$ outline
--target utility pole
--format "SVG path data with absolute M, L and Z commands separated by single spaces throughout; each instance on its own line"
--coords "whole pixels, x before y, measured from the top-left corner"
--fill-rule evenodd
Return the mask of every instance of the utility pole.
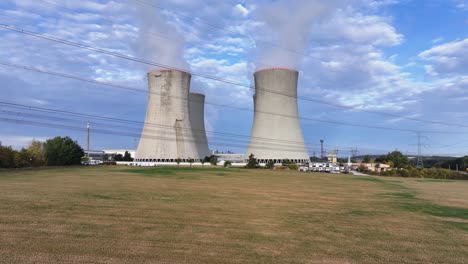
M 89 157 L 90 145 L 90 123 L 88 120 L 87 125 L 87 149 L 88 155 Z
M 418 149 L 417 166 L 415 167 L 419 168 L 423 168 L 424 167 L 423 165 L 423 161 L 421 147 L 421 132 L 417 132 Z
M 324 141 L 323 139 L 320 140 L 321 146 L 321 160 L 325 159 L 324 158 L 324 149 L 323 145 Z

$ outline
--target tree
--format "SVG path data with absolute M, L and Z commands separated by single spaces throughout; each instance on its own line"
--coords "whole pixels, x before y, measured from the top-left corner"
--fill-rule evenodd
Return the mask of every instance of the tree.
M 248 162 L 246 166 L 246 168 L 256 168 L 258 167 L 258 163 L 257 160 L 253 154 L 250 154 L 249 157 Z
M 375 162 L 379 163 L 383 163 L 387 162 L 387 156 L 385 155 L 381 156 L 380 156 L 375 159 Z
M 9 146 L 2 146 L 0 142 L 0 168 L 14 168 L 15 166 L 15 156 L 14 152 L 16 152 Z
M 74 141 L 69 137 L 57 137 L 47 140 L 44 144 L 44 157 L 48 166 L 78 165 L 81 163 L 81 159 L 84 155 L 83 149 Z
M 209 160 L 210 164 L 214 166 L 216 166 L 218 162 L 218 160 L 216 156 L 214 155 L 212 155 Z
M 395 168 L 403 168 L 409 165 L 409 161 L 407 157 L 403 155 L 400 151 L 394 151 L 392 152 L 387 154 L 386 159 L 388 161 L 392 162 Z
M 272 160 L 268 160 L 268 161 L 265 166 L 267 169 L 273 169 L 274 167 L 274 161 Z
M 192 164 L 195 162 L 193 158 L 188 158 L 188 162 L 189 162 L 191 168 L 192 168 Z
M 365 155 L 367 156 L 364 156 L 363 161 L 363 163 L 371 163 L 371 159 L 369 155 Z
M 202 168 L 206 162 L 206 160 L 205 159 L 201 159 L 201 160 Z
M 319 157 L 313 156 L 311 158 L 310 156 L 310 161 L 313 162 L 319 162 L 321 159 Z
M 28 154 L 29 152 L 31 166 L 41 166 L 45 165 L 43 142 L 35 140 L 33 140 L 27 149 Z
M 14 151 L 14 167 L 20 168 L 25 167 L 30 167 L 32 159 L 31 161 L 30 155 L 26 149 L 23 148 L 19 151 Z
M 113 157 L 114 161 L 123 161 L 123 155 L 121 154 L 114 154 Z
M 122 160 L 124 161 L 128 161 L 130 162 L 134 160 L 131 156 L 129 152 L 127 151 L 125 151 L 124 155 Z
M 357 167 L 357 171 L 361 172 L 365 172 L 369 170 L 368 169 L 364 164 L 360 164 L 358 168 Z
M 181 160 L 180 158 L 177 158 L 176 161 L 178 167 L 179 167 Z

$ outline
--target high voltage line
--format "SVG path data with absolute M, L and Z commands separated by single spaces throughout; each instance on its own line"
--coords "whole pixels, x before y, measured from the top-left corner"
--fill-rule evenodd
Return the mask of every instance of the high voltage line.
M 160 31 L 154 31 L 153 29 L 149 30 L 144 30 L 140 28 L 142 27 L 136 27 L 134 28 L 138 28 L 139 32 L 145 32 L 158 38 L 169 40 L 174 42 L 175 41 L 180 41 L 180 39 L 174 38 L 170 38 L 166 36 L 163 35 L 167 34 Z M 70 11 L 74 11 L 74 10 L 70 8 L 63 5 L 61 5 L 56 2 L 48 0 L 41 0 L 44 2 L 51 5 L 54 5 L 61 8 L 66 9 Z M 263 65 L 261 66 L 269 67 L 273 68 L 275 66 L 267 64 L 266 64 L 262 62 L 247 60 L 242 60 L 249 63 Z M 112 18 L 106 17 L 105 18 L 105 19 L 113 23 L 121 23 L 117 20 Z M 183 71 L 189 71 L 187 70 L 183 69 L 185 70 Z
M 51 114 L 57 114 L 66 116 L 70 116 L 82 118 L 86 120 L 94 119 L 120 123 L 131 124 L 145 125 L 151 127 L 160 127 L 168 129 L 174 127 L 170 126 L 162 125 L 151 123 L 147 123 L 136 121 L 102 116 L 85 114 L 60 110 L 38 107 L 29 106 L 4 102 L 0 102 L 0 106 L 3 107 L 18 109 L 32 111 L 41 112 Z M 16 112 L 1 110 L 0 114 L 4 114 L 16 116 L 28 116 L 39 119 L 43 119 L 47 120 L 67 122 L 67 123 L 80 122 L 79 120 L 72 120 L 68 118 L 60 118 L 53 116 L 42 116 L 26 113 Z M 237 137 L 250 138 L 249 136 L 237 134 L 225 133 L 219 132 L 215 132 L 211 131 L 210 134 L 219 135 L 226 137 Z M 267 138 L 258 138 L 268 142 L 279 143 L 286 142 L 283 144 L 290 144 L 286 141 Z M 112 127 L 129 128 L 124 126 L 115 126 L 112 124 L 102 124 L 105 126 Z M 318 149 L 318 144 L 309 144 L 305 144 L 310 148 L 315 145 Z M 334 146 L 328 145 L 328 147 L 351 148 L 344 146 Z M 202 131 L 198 130 L 183 128 L 185 130 L 189 130 L 201 132 Z M 369 150 L 381 150 L 383 149 L 363 148 Z
M 7 116 L 23 117 L 51 121 L 75 124 L 82 124 L 83 122 L 79 120 L 74 120 L 51 116 L 47 116 L 27 113 L 21 112 L 16 112 L 10 111 L 0 110 L 0 114 L 9 115 Z M 149 129 L 145 128 L 142 133 L 147 135 L 156 136 L 160 139 L 170 140 L 167 136 L 173 135 L 173 131 L 174 127 L 168 126 L 163 127 L 165 128 L 153 129 Z M 131 130 L 140 132 L 141 129 L 133 127 L 128 127 L 116 125 L 106 124 L 93 122 L 92 125 L 95 126 L 107 127 L 121 129 L 126 131 Z M 268 142 L 269 146 L 281 148 L 282 150 L 287 149 L 292 151 L 297 150 L 297 146 L 289 143 L 286 144 L 282 143 Z M 210 142 L 216 145 L 225 143 L 217 143 L 216 139 L 217 140 L 229 140 L 230 143 L 236 143 L 247 144 L 244 139 L 234 139 L 216 138 Z M 191 140 L 190 134 L 188 132 L 184 132 L 184 138 L 180 141 L 191 142 L 202 142 L 197 140 Z M 193 131 L 195 135 L 198 133 Z
M 42 122 L 9 118 L 0 118 L 0 122 L 4 122 L 20 124 L 44 127 L 55 128 L 78 131 L 86 131 L 86 128 L 74 126 Z M 130 137 L 138 137 L 152 139 L 159 139 L 167 141 L 188 142 L 198 142 L 194 140 L 180 139 L 175 139 L 172 137 L 155 136 L 143 134 L 134 134 L 126 132 L 110 130 L 97 129 L 93 129 L 92 132 L 95 133 L 107 135 L 125 136 Z M 298 148 L 284 148 L 270 147 L 264 145 L 260 146 L 256 146 L 256 148 L 268 150 L 278 150 L 290 152 L 296 152 Z M 212 145 L 217 146 L 231 147 L 242 148 L 246 145 L 241 145 L 221 143 L 216 143 L 216 142 Z
M 430 121 L 431 123 L 436 124 L 453 126 L 466 127 L 466 126 L 452 124 L 443 122 L 434 121 Z M 394 116 L 399 118 L 412 120 L 422 122 L 424 122 L 428 120 L 422 121 L 420 120 L 422 119 L 411 118 L 407 118 L 397 115 Z M 421 132 L 428 133 L 441 133 L 460 134 L 465 134 L 463 133 L 442 132 L 428 131 L 423 131 Z M 359 111 L 365 110 L 363 111 L 368 112 L 370 111 L 363 109 L 353 109 Z M 374 113 L 379 114 L 387 114 L 389 113 L 375 112 L 371 111 Z M 191 18 L 192 19 L 199 21 L 201 19 L 197 18 Z M 249 36 L 245 35 L 245 36 L 250 38 L 256 41 L 258 41 Z M 417 132 L 416 130 L 412 131 L 405 130 L 405 131 L 410 132 Z M 144 1 L 135 0 L 135 1 L 144 3 Z M 221 27 L 218 28 L 224 30 L 226 30 Z M 321 122 L 322 121 L 314 120 L 313 121 Z M 272 44 L 267 42 L 264 44 Z M 277 48 L 281 48 L 283 47 L 277 46 Z M 268 93 L 270 91 L 264 90 Z M 376 128 L 378 127 L 370 127 L 372 128 Z M 299 98 L 297 99 L 304 100 L 300 98 Z M 243 34 L 235 33 L 241 35 Z M 143 90 L 138 89 L 138 90 L 143 91 Z M 187 18 L 190 18 L 188 15 Z M 196 76 L 198 75 L 192 74 Z M 257 88 L 257 90 L 261 90 L 259 89 Z M 288 95 L 284 95 L 282 96 L 286 96 Z M 239 84 L 234 84 L 237 85 Z M 348 124 L 343 124 L 346 125 Z
M 4 122 L 11 123 L 27 125 L 44 127 L 61 129 L 86 132 L 86 128 L 82 127 L 60 124 L 51 123 L 26 120 L 11 118 L 6 118 L 0 117 L 0 122 Z M 111 130 L 96 129 L 92 129 L 91 131 L 98 134 L 131 137 L 138 137 L 152 139 L 160 139 L 168 141 L 185 142 L 197 142 L 196 140 L 178 139 L 174 139 L 174 137 L 170 137 L 156 136 L 145 134 L 137 134 L 119 131 Z M 254 148 L 269 150 L 279 150 L 289 152 L 296 152 L 297 148 L 270 147 L 267 145 L 259 145 Z M 220 147 L 227 147 L 244 148 L 245 145 L 234 144 L 230 143 L 219 142 L 210 142 L 210 144 Z
M 351 110 L 368 113 L 376 114 L 385 116 L 396 117 L 402 119 L 426 123 L 438 125 L 450 126 L 468 128 L 468 125 L 464 125 L 451 123 L 414 118 L 390 113 L 373 111 L 334 103 L 323 100 L 290 95 L 266 89 L 260 87 L 256 87 L 242 83 L 213 76 L 189 71 L 182 70 L 192 75 L 207 79 L 225 83 L 248 88 L 254 90 L 258 90 L 283 96 L 295 98 L 302 100 Z M 35 32 L 22 29 L 17 27 L 0 24 L 0 28 L 43 39 L 91 51 L 119 58 L 137 62 L 148 65 L 175 70 L 181 70 L 171 66 L 134 57 L 86 45 L 49 36 Z M 414 133 L 418 131 L 410 131 Z M 388 130 L 390 128 L 384 128 Z
M 209 101 L 205 101 L 205 104 L 227 108 L 244 111 L 280 116 L 291 118 L 297 118 L 303 120 L 325 123 L 336 125 L 350 126 L 355 127 L 372 129 L 389 130 L 403 132 L 417 133 L 417 132 L 441 134 L 467 134 L 467 132 L 457 132 L 435 131 L 426 131 L 407 129 L 388 127 L 374 126 L 343 122 L 341 121 L 337 121 L 323 120 L 298 116 L 289 115 L 265 111 L 253 110 L 251 108 L 237 107 L 224 104 L 214 103 Z M 0 61 L 0 65 L 27 70 L 50 75 L 86 82 L 121 89 L 129 90 L 143 93 L 161 95 L 160 93 L 152 92 L 138 88 L 103 82 L 72 75 L 56 72 L 49 71 L 33 67 Z M 163 95 L 165 96 L 180 100 L 189 100 L 189 99 L 177 96 Z M 301 142 L 293 141 L 297 144 Z

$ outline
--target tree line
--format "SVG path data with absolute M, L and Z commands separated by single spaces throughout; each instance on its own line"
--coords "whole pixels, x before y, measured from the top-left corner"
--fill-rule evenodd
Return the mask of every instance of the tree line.
M 3 146 L 0 141 L 0 168 L 19 168 L 28 167 L 51 166 L 79 165 L 84 154 L 83 150 L 76 141 L 74 141 L 69 137 L 55 137 L 44 142 L 33 140 L 29 146 L 18 151 L 13 149 L 11 146 Z

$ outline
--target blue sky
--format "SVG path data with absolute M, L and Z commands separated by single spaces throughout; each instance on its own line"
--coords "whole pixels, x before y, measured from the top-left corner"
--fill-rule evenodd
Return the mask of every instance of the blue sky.
M 254 70 L 267 67 L 293 67 L 300 71 L 299 97 L 313 98 L 369 111 L 467 126 L 468 84 L 468 0 L 389 0 L 311 1 L 259 0 L 255 1 L 173 0 L 164 1 L 144 0 L 82 0 L 7 0 L 0 3 L 0 23 L 83 44 L 244 84 L 251 84 Z M 349 110 L 299 99 L 299 116 L 309 119 L 385 127 L 389 129 L 376 129 L 332 124 L 301 119 L 304 136 L 311 153 L 319 153 L 318 142 L 324 138 L 327 150 L 339 149 L 342 156 L 356 146 L 360 154 L 378 154 L 397 149 L 412 155 L 417 150 L 415 133 L 392 130 L 401 129 L 428 131 L 423 134 L 423 154 L 468 155 L 468 127 L 417 122 L 389 116 Z M 0 65 L 0 101 L 138 121 L 145 120 L 146 94 L 67 79 Z M 0 28 L 0 62 L 8 62 L 115 84 L 147 89 L 145 73 L 154 67 L 41 39 Z M 0 121 L 0 142 L 18 148 L 25 146 L 34 138 L 42 140 L 59 135 L 69 135 L 84 146 L 87 137 L 83 130 L 67 130 L 54 127 L 33 126 Z M 252 92 L 248 88 L 193 76 L 191 90 L 204 93 L 208 102 L 253 109 Z M 252 124 L 253 113 L 206 104 L 206 130 L 249 136 Z M 125 132 L 130 136 L 92 133 L 91 144 L 93 149 L 134 148 L 142 126 L 104 121 L 92 121 L 92 128 Z M 232 138 L 209 134 L 210 148 L 244 152 L 248 137 Z M 6 118 L 65 124 L 62 122 L 14 115 L 17 110 L 0 105 L 0 118 Z M 66 125 L 85 128 L 87 118 L 73 117 Z

